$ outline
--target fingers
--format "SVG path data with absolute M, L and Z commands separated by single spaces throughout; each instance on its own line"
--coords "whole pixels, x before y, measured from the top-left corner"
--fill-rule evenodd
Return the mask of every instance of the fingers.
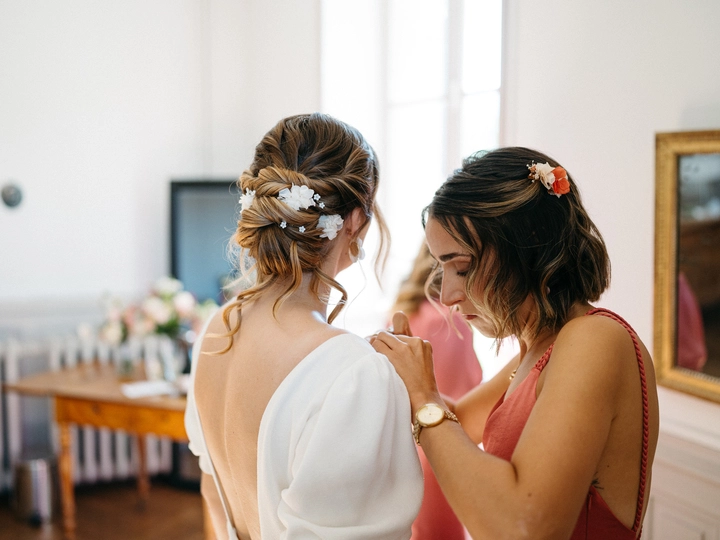
M 409 324 L 408 317 L 402 312 L 396 312 L 393 316 L 391 325 L 386 329 L 377 330 L 376 332 L 364 338 L 371 344 L 375 342 L 380 334 L 384 332 L 393 335 L 413 337 Z
M 370 343 L 376 351 L 386 355 L 387 356 L 394 352 L 398 352 L 401 347 L 405 345 L 400 337 L 394 335 L 383 331 L 375 335 L 374 339 L 370 340 Z
M 392 320 L 392 334 L 400 334 L 408 336 L 413 336 L 410 328 L 409 321 L 407 315 L 400 311 L 394 314 Z
M 378 352 L 394 351 L 399 352 L 410 349 L 415 354 L 428 354 L 432 355 L 432 347 L 430 343 L 419 338 L 402 335 L 397 335 L 386 332 L 380 332 L 369 340 L 371 344 Z
M 386 331 L 381 331 L 374 335 L 370 343 L 374 345 L 378 343 L 382 343 L 386 347 L 390 349 L 396 348 L 401 342 L 398 336 L 396 336 Z

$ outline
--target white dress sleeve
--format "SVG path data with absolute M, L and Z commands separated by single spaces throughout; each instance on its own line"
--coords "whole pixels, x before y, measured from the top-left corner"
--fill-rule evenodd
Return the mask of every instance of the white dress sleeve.
M 423 492 L 423 480 L 416 449 L 411 434 L 409 399 L 404 385 L 387 358 L 377 353 L 371 353 L 353 363 L 336 378 L 322 404 L 305 425 L 299 437 L 290 464 L 292 482 L 282 493 L 277 517 L 287 529 L 281 538 L 294 540 L 307 539 L 355 539 L 396 540 L 409 538 L 411 525 L 419 510 Z
M 184 420 L 187 435 L 189 442 L 188 446 L 191 452 L 199 458 L 199 464 L 200 468 L 204 473 L 212 475 L 213 471 L 203 433 L 201 427 L 197 407 L 194 396 L 195 371 L 197 366 L 201 342 L 205 329 L 203 331 L 193 346 L 191 358 L 191 369 Z

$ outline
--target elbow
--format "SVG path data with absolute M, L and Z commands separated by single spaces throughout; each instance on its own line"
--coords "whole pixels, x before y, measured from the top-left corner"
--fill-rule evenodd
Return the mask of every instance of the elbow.
M 522 522 L 518 522 L 513 526 L 503 530 L 496 529 L 492 527 L 482 526 L 475 527 L 471 526 L 466 527 L 471 538 L 478 539 L 490 538 L 500 540 L 568 540 L 570 534 L 551 533 L 535 532 L 528 527 Z
M 493 511 L 491 512 L 480 512 L 467 521 L 463 523 L 472 538 L 477 539 L 491 538 L 495 540 L 538 540 L 539 538 L 523 517 L 514 512 L 504 515 L 505 513 L 501 511 Z
M 538 540 L 526 527 L 520 526 L 509 527 L 504 529 L 484 524 L 478 523 L 476 524 L 467 524 L 466 527 L 471 538 L 476 539 L 492 538 L 498 540 Z
M 490 538 L 500 540 L 567 540 L 572 532 L 566 525 L 557 523 L 551 516 L 543 516 L 529 509 L 514 512 L 510 515 L 502 516 L 497 513 L 483 513 L 478 515 L 464 524 L 473 539 L 479 539 Z

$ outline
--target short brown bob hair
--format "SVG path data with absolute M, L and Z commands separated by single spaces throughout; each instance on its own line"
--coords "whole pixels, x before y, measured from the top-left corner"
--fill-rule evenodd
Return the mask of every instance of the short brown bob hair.
M 570 308 L 575 302 L 595 302 L 610 284 L 610 263 L 605 244 L 600 233 L 583 206 L 577 186 L 568 172 L 570 192 L 559 197 L 550 194 L 540 181 L 533 182 L 529 177 L 528 167 L 534 163 L 548 163 L 554 167 L 560 166 L 558 162 L 542 153 L 524 147 L 509 147 L 470 155 L 436 192 L 431 203 L 423 212 L 423 226 L 429 217 L 435 219 L 473 256 L 466 283 L 466 294 L 478 310 L 492 322 L 497 339 L 528 331 L 535 338 L 545 329 L 557 330 L 566 322 Z M 519 317 L 520 307 L 529 296 L 536 305 L 537 320 L 529 329 Z

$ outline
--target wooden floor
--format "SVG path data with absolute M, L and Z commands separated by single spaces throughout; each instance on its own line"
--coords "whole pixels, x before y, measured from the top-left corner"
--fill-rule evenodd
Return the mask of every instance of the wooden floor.
M 77 540 L 158 540 L 171 539 L 203 540 L 202 504 L 200 494 L 194 491 L 172 487 L 160 480 L 153 480 L 149 500 L 145 509 L 139 508 L 135 483 L 116 483 L 76 487 L 77 523 Z M 7 497 L 0 498 L 0 540 L 62 540 L 59 512 L 52 523 L 37 527 L 18 521 L 10 509 Z

